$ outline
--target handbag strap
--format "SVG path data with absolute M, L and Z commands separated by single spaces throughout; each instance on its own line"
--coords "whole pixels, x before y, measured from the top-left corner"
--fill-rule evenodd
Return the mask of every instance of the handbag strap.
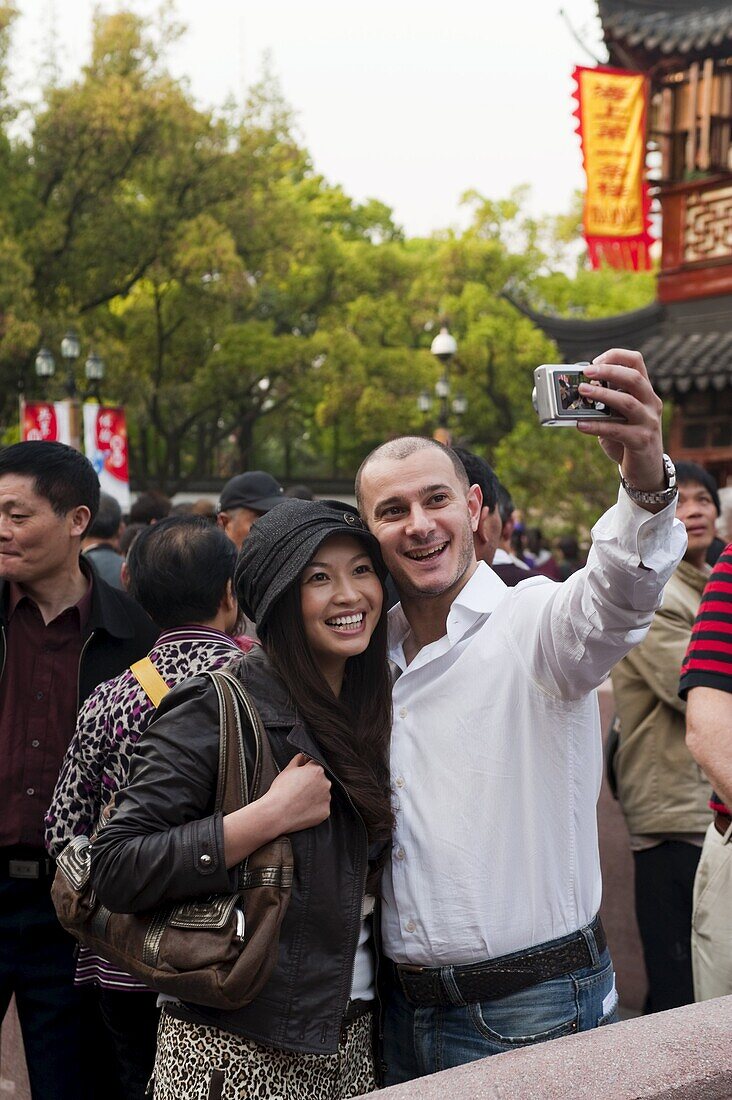
M 278 771 L 272 755 L 269 739 L 257 709 L 248 693 L 237 677 L 221 670 L 207 673 L 216 688 L 219 706 L 219 766 L 215 804 L 216 810 L 228 814 L 255 800 L 268 790 Z M 249 784 L 244 746 L 245 728 L 254 738 L 254 765 Z
M 150 658 L 147 656 L 129 666 L 131 672 L 155 707 L 157 707 L 170 690 L 169 686 L 154 666 Z

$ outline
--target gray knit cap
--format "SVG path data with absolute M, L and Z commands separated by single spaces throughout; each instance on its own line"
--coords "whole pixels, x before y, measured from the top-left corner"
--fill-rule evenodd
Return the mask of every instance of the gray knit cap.
M 252 526 L 239 554 L 234 575 L 234 584 L 238 602 L 244 614 L 260 626 L 266 619 L 275 603 L 298 578 L 324 540 L 336 534 L 353 536 L 363 541 L 378 574 L 383 580 L 385 573 L 378 542 L 365 526 L 356 511 L 349 506 L 338 502 L 308 501 L 291 497 L 283 501 L 257 520 Z

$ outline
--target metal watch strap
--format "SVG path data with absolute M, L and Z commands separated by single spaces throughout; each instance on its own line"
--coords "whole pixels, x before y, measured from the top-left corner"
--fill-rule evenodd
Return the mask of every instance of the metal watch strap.
M 621 468 L 619 468 L 621 484 L 627 495 L 636 503 L 641 504 L 661 505 L 665 506 L 669 504 L 676 498 L 678 491 L 675 467 L 669 456 L 664 453 L 662 457 L 668 485 L 666 489 L 654 492 L 640 490 L 630 485 L 623 476 Z

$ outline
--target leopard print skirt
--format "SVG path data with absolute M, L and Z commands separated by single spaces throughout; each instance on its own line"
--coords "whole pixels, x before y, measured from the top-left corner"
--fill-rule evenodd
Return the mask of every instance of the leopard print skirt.
M 343 1100 L 373 1091 L 376 1087 L 372 1042 L 373 1016 L 368 1012 L 348 1025 L 337 1052 L 331 1055 L 304 1054 L 276 1050 L 214 1027 L 178 1020 L 163 1010 L 161 1014 L 154 1074 L 154 1100 Z

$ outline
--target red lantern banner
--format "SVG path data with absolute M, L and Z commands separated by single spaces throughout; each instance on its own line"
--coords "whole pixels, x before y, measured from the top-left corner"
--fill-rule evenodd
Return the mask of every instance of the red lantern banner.
M 605 264 L 626 270 L 648 270 L 651 266 L 649 251 L 652 240 L 649 221 L 650 201 L 645 174 L 645 138 L 648 96 L 648 83 L 644 74 L 606 67 L 589 68 L 577 66 L 574 70 L 577 130 L 580 137 L 587 184 L 583 217 L 584 233 L 593 270 Z

